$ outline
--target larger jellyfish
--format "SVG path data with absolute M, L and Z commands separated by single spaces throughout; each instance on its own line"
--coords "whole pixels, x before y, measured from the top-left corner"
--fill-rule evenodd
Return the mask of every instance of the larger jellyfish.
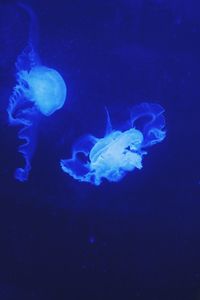
M 26 47 L 22 53 L 18 57 L 16 63 L 16 76 L 17 82 L 10 97 L 8 108 L 7 108 L 9 124 L 15 126 L 21 126 L 17 136 L 25 142 L 19 146 L 19 152 L 23 155 L 25 162 L 24 167 L 17 168 L 15 172 L 15 178 L 21 181 L 27 180 L 31 169 L 31 161 L 35 150 L 37 138 L 37 129 L 41 115 L 50 116 L 64 105 L 67 91 L 65 83 L 61 75 L 56 70 L 43 65 L 40 60 L 37 50 L 38 40 L 37 20 L 35 15 L 31 8 L 24 4 L 20 3 L 20 7 L 26 11 L 30 17 L 30 22 L 29 39 Z
M 165 126 L 165 119 L 163 115 L 164 110 L 160 105 L 151 103 L 143 103 L 132 108 L 130 118 L 128 124 L 130 124 L 126 130 L 113 130 L 111 124 L 109 114 L 107 114 L 107 123 L 108 123 L 106 135 L 102 138 L 97 138 L 91 135 L 87 135 L 79 139 L 73 149 L 72 158 L 61 160 L 61 166 L 62 170 L 75 179 L 79 181 L 92 183 L 99 186 L 104 178 L 111 182 L 118 182 L 124 177 L 127 172 L 130 172 L 137 168 L 138 169 L 142 169 L 142 163 L 143 155 L 147 154 L 146 148 L 162 141 L 166 137 Z

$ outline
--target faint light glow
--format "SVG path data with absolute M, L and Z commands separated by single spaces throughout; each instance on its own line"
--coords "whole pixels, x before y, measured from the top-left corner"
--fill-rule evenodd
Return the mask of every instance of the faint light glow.
M 96 238 L 94 236 L 90 236 L 89 239 L 89 243 L 91 244 L 95 244 L 96 242 Z

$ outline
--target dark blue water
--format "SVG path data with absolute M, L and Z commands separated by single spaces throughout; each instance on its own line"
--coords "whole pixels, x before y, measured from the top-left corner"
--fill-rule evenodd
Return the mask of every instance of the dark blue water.
M 0 141 L 1 145 L 0 172 L 0 300 L 22 300 L 26 299 L 43 300 L 89 299 L 194 300 L 200 299 L 200 90 L 200 5 L 198 0 L 95 0 L 41 1 L 27 1 L 39 18 L 39 53 L 44 64 L 60 71 L 68 86 L 68 97 L 65 106 L 49 118 L 44 118 L 40 124 L 37 150 L 33 158 L 30 178 L 27 183 L 18 183 L 13 176 L 14 169 L 23 161 L 17 150 L 19 143 L 16 128 L 8 126 L 6 110 L 9 97 L 15 84 L 15 61 L 27 42 L 29 23 L 27 16 L 17 5 L 15 1 L 0 1 Z M 129 174 L 119 183 L 105 182 L 98 187 L 76 181 L 62 172 L 58 163 L 61 158 L 70 157 L 72 145 L 78 137 L 86 133 L 102 136 L 105 131 L 105 105 L 109 108 L 116 123 L 124 118 L 127 108 L 144 101 L 152 101 L 161 104 L 166 110 L 167 137 L 164 142 L 149 149 L 149 155 L 144 158 L 144 169 Z

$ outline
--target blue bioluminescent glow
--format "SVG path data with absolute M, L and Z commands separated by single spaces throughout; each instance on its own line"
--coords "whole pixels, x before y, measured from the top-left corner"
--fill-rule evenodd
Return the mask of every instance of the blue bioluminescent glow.
M 121 130 L 112 130 L 109 115 L 108 116 L 109 132 L 102 138 L 97 138 L 91 135 L 87 135 L 79 139 L 73 148 L 72 159 L 64 159 L 60 161 L 62 170 L 77 180 L 91 183 L 99 186 L 104 178 L 111 182 L 118 182 L 129 172 L 133 171 L 135 168 L 140 169 L 142 168 L 142 161 L 143 155 L 147 154 L 145 148 L 160 142 L 166 137 L 166 131 L 164 130 L 165 124 L 165 119 L 163 115 L 164 110 L 160 105 L 151 103 L 143 103 L 132 108 L 131 111 L 130 124 L 129 129 L 123 131 Z
M 37 48 L 37 35 L 38 37 L 36 17 L 31 8 L 23 4 L 19 4 L 29 15 L 31 20 L 30 25 L 29 39 L 28 44 L 24 51 L 18 56 L 16 64 L 17 73 L 16 74 L 17 82 L 10 97 L 8 108 L 7 108 L 9 124 L 15 126 L 22 126 L 18 134 L 19 139 L 25 140 L 24 144 L 19 146 L 19 151 L 23 156 L 25 160 L 25 166 L 22 168 L 18 168 L 15 173 L 15 178 L 21 181 L 27 181 L 31 167 L 31 160 L 35 150 L 37 138 L 37 129 L 41 115 L 49 116 L 62 107 L 66 99 L 67 89 L 64 81 L 60 74 L 55 70 L 42 65 L 38 54 L 36 50 Z

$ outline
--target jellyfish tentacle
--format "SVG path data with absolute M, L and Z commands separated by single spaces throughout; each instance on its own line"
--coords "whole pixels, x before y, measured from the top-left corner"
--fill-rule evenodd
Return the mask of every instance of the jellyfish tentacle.
M 18 84 L 14 90 L 10 98 L 8 109 L 7 108 L 9 122 L 11 126 L 22 126 L 18 133 L 18 138 L 25 142 L 18 147 L 19 154 L 20 153 L 23 155 L 25 162 L 24 168 L 17 168 L 14 177 L 20 181 L 27 181 L 29 173 L 31 169 L 31 165 L 30 162 L 32 158 L 36 145 L 36 126 L 37 122 L 35 122 L 37 117 L 38 112 L 34 106 L 30 105 L 30 102 L 24 95 L 23 87 L 22 89 Z
M 24 82 L 24 77 L 20 75 L 20 79 L 18 83 L 14 88 L 11 96 L 10 96 L 8 108 L 7 107 L 8 118 L 9 124 L 13 126 L 18 125 L 23 125 L 28 126 L 29 124 L 29 120 L 20 116 L 21 113 L 25 110 L 20 108 L 25 106 L 28 102 L 28 105 L 30 101 L 24 96 L 26 88 Z
M 140 119 L 147 117 L 150 119 L 144 123 L 141 130 L 142 130 L 144 136 L 143 147 L 147 147 L 155 144 L 162 141 L 165 137 L 166 136 L 166 132 L 167 131 L 163 130 L 165 126 L 165 119 L 163 115 L 164 111 L 165 111 L 163 107 L 161 105 L 154 103 L 146 103 L 146 102 L 139 105 L 133 107 L 131 111 L 131 119 L 132 127 L 134 127 L 136 122 Z
M 106 117 L 106 135 L 112 132 L 112 125 L 110 115 L 108 110 L 106 106 L 105 105 Z
M 24 141 L 24 143 L 20 145 L 18 149 L 19 153 L 21 153 L 24 158 L 25 162 L 25 166 L 23 168 L 21 167 L 16 169 L 15 174 L 15 178 L 22 182 L 28 180 L 29 175 L 31 168 L 31 161 L 36 147 L 36 143 L 37 139 L 36 132 L 37 132 L 34 127 L 36 123 L 29 121 L 29 125 L 26 124 L 23 128 L 20 129 L 18 133 L 18 138 Z M 36 113 L 35 112 L 30 110 L 27 112 L 26 110 L 26 116 L 28 113 L 31 117 L 32 116 Z
M 70 175 L 75 179 L 81 181 L 87 181 L 89 182 L 90 180 L 87 175 L 90 170 L 90 165 L 89 167 L 88 159 L 90 152 L 91 148 L 97 143 L 98 139 L 92 135 L 84 135 L 83 137 L 79 138 L 76 142 L 73 147 L 73 155 L 71 159 L 63 159 L 60 161 L 60 165 L 62 170 Z
M 28 72 L 33 68 L 39 65 L 39 57 L 37 53 L 35 51 L 32 45 L 30 44 L 29 43 L 18 57 L 16 62 L 15 65 L 18 72 L 22 71 L 23 70 Z
M 28 15 L 30 20 L 29 33 L 28 41 L 27 45 L 19 56 L 18 56 L 16 64 L 16 69 L 19 71 L 24 70 L 29 71 L 34 67 L 41 64 L 41 61 L 38 52 L 39 37 L 38 22 L 37 17 L 35 13 L 28 4 L 22 3 L 23 2 L 18 2 L 18 6 L 24 10 Z
M 35 13 L 29 5 L 22 2 L 18 2 L 18 6 L 24 10 L 28 15 L 29 19 L 30 19 L 28 44 L 26 48 L 25 48 L 27 52 L 30 52 L 30 57 L 31 57 L 33 61 L 37 61 L 37 64 L 41 64 L 40 59 L 38 53 L 39 36 L 39 32 L 38 19 Z
M 81 152 L 85 154 L 86 156 L 89 155 L 91 148 L 97 143 L 98 139 L 92 135 L 88 134 L 86 134 L 77 140 L 75 144 L 73 146 L 73 153 L 77 153 Z

